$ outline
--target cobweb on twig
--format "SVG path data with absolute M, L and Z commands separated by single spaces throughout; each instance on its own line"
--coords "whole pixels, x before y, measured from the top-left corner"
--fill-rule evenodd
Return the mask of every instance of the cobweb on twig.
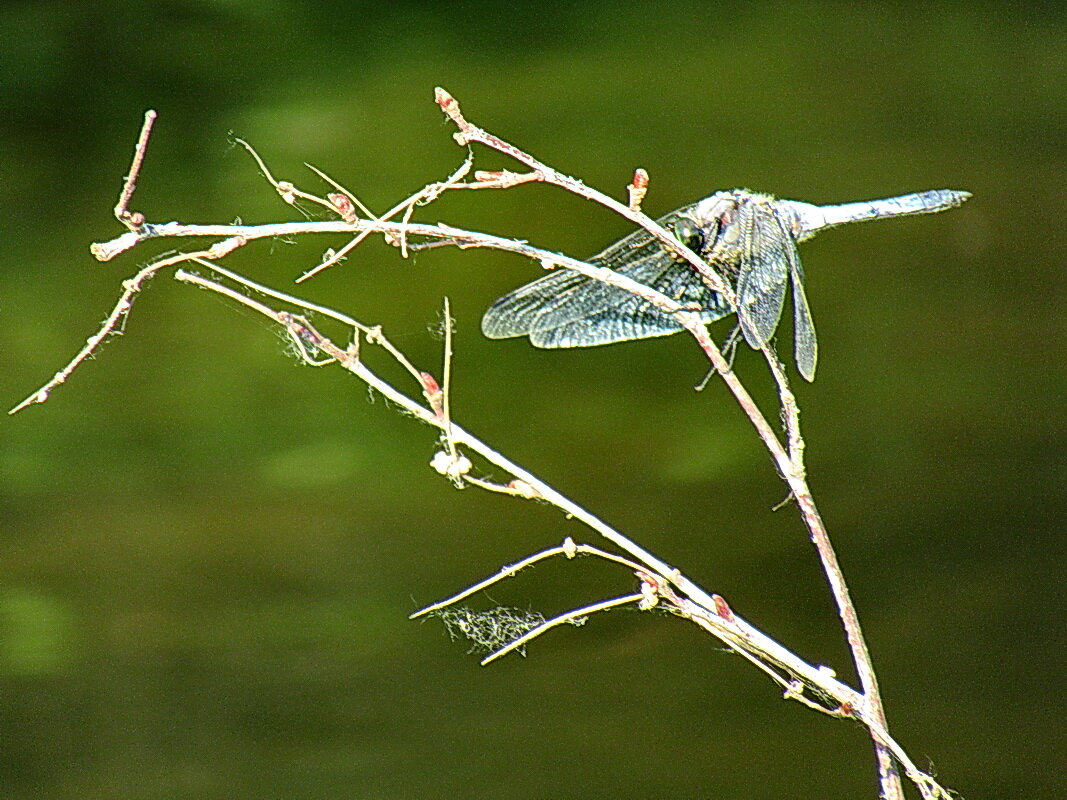
M 494 652 L 510 644 L 529 632 L 545 623 L 545 617 L 537 612 L 507 607 L 499 607 L 483 611 L 476 611 L 467 607 L 455 607 L 433 612 L 432 615 L 441 619 L 453 640 L 465 638 L 473 643 L 469 652 Z

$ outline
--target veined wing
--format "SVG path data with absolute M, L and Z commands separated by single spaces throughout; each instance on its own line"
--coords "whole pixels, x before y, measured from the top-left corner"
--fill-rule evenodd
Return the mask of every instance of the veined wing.
M 793 236 L 786 221 L 769 204 L 751 204 L 746 210 L 748 217 L 737 220 L 746 226 L 741 233 L 742 254 L 737 290 L 742 330 L 748 343 L 757 348 L 763 347 L 774 334 L 780 321 L 788 281 L 792 283 L 794 310 L 794 351 L 798 371 L 806 380 L 813 381 L 817 359 L 817 340 L 805 292 L 803 271 Z
M 683 329 L 671 316 L 630 292 L 568 270 L 560 270 L 523 286 L 499 299 L 486 311 L 482 321 L 482 332 L 491 339 L 527 335 L 535 346 L 546 348 L 584 347 L 671 334 Z M 621 274 L 661 292 L 689 308 L 700 310 L 703 321 L 715 321 L 731 311 L 720 295 L 709 289 L 691 267 L 673 257 L 647 231 L 638 231 L 624 238 L 590 260 L 594 264 L 613 268 Z M 660 224 L 669 225 L 677 221 L 687 209 L 681 209 L 662 218 Z
M 789 272 L 789 249 L 795 250 L 793 240 L 771 208 L 767 204 L 748 203 L 738 207 L 738 219 L 733 223 L 741 227 L 738 242 L 740 260 L 737 284 L 738 312 L 743 334 L 747 342 L 756 349 L 762 348 L 774 334 L 781 316 Z
M 817 362 L 817 340 L 810 310 L 806 297 L 803 272 L 796 247 L 791 239 L 786 250 L 789 261 L 789 269 L 793 290 L 794 324 L 794 354 L 797 368 L 802 377 L 809 382 L 813 381 Z

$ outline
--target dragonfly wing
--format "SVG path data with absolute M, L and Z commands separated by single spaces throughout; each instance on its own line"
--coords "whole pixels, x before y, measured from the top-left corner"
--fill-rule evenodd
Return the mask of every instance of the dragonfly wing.
M 546 348 L 582 347 L 671 334 L 683 329 L 672 316 L 630 292 L 569 270 L 560 270 L 519 288 L 494 302 L 482 319 L 482 332 L 491 339 L 527 335 L 535 346 Z M 711 322 L 728 314 L 730 309 L 719 294 L 706 287 L 692 268 L 669 255 L 647 232 L 639 231 L 621 240 L 590 260 L 593 264 L 615 268 L 617 272 L 665 294 L 688 308 L 702 310 L 701 319 Z M 660 221 L 670 221 L 672 214 Z
M 792 238 L 772 210 L 764 205 L 751 204 L 741 207 L 743 217 L 735 222 L 743 227 L 740 235 L 741 255 L 737 284 L 738 310 L 742 331 L 747 342 L 754 348 L 762 348 L 773 336 L 781 316 L 789 270 L 789 250 L 794 249 Z
M 813 381 L 817 362 L 817 339 L 803 283 L 803 274 L 795 247 L 790 247 L 790 272 L 793 289 L 794 323 L 794 348 L 796 365 L 801 375 L 808 381 Z
M 554 315 L 568 316 L 568 309 L 574 305 L 576 296 L 588 295 L 590 280 L 584 276 L 573 271 L 561 269 L 529 283 L 499 298 L 486 311 L 482 320 L 482 331 L 488 338 L 504 338 L 527 335 Z
M 588 285 L 575 293 L 573 314 L 543 320 L 528 333 L 533 345 L 544 348 L 591 346 L 672 334 L 684 329 L 673 317 L 637 295 L 599 281 L 586 279 Z M 661 292 L 687 307 L 698 310 L 703 321 L 710 322 L 725 316 L 730 310 L 720 296 L 706 287 L 692 269 L 665 254 L 661 257 L 649 257 L 648 262 L 619 269 L 620 273 Z

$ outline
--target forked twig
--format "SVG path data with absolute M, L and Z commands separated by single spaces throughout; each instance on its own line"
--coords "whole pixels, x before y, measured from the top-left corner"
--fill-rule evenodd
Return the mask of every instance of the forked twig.
M 845 579 L 806 480 L 803 458 L 804 444 L 800 431 L 798 410 L 786 377 L 769 343 L 761 348 L 779 387 L 781 408 L 787 435 L 787 450 L 707 332 L 707 327 L 676 313 L 677 318 L 696 340 L 753 424 L 789 486 L 811 535 L 834 597 L 857 672 L 864 690 L 865 702 L 882 729 L 886 728 L 886 718 L 873 665 Z M 544 180 L 611 209 L 652 233 L 669 249 L 688 261 L 709 287 L 720 293 L 733 309 L 738 309 L 736 296 L 709 265 L 648 217 L 568 176 L 559 173 L 518 148 L 466 120 L 456 100 L 443 88 L 435 89 L 435 101 L 459 129 L 454 138 L 462 145 L 478 142 L 510 156 L 529 167 Z M 890 753 L 875 737 L 875 745 L 883 797 L 893 800 L 902 800 L 903 792 Z M 646 180 L 635 177 L 634 186 Z
M 134 296 L 154 272 L 185 262 L 196 262 L 246 289 L 285 304 L 326 316 L 351 328 L 352 340 L 338 347 L 303 317 L 273 307 L 219 282 L 179 268 L 176 278 L 225 296 L 267 317 L 284 329 L 304 361 L 317 367 L 336 362 L 413 416 L 441 431 L 444 448 L 434 467 L 456 482 L 549 502 L 628 552 L 633 560 L 569 541 L 500 570 L 496 575 L 419 614 L 439 609 L 549 556 L 585 553 L 609 558 L 634 570 L 642 580 L 642 593 L 606 600 L 546 621 L 487 659 L 496 658 L 548 629 L 594 611 L 636 601 L 643 608 L 661 601 L 666 609 L 697 624 L 762 669 L 785 689 L 785 695 L 823 712 L 858 719 L 868 728 L 878 751 L 883 797 L 903 797 L 893 763 L 895 757 L 926 798 L 948 798 L 948 793 L 915 766 L 888 734 L 874 673 L 845 584 L 805 477 L 798 408 L 784 370 L 769 346 L 762 348 L 779 390 L 785 441 L 769 424 L 696 315 L 664 295 L 611 270 L 510 240 L 447 226 L 411 223 L 412 211 L 451 189 L 508 188 L 532 181 L 552 183 L 613 210 L 649 231 L 669 250 L 689 262 L 707 284 L 737 308 L 732 288 L 702 259 L 638 209 L 648 187 L 647 173 L 635 172 L 626 205 L 556 171 L 512 145 L 466 121 L 452 95 L 439 88 L 436 102 L 460 129 L 455 138 L 469 149 L 464 163 L 445 181 L 428 185 L 381 216 L 375 216 L 351 193 L 316 168 L 310 168 L 339 191 L 324 198 L 304 192 L 289 182 L 276 180 L 255 151 L 242 141 L 276 191 L 291 205 L 299 199 L 319 204 L 338 216 L 337 220 L 259 225 L 151 225 L 129 209 L 155 113 L 147 116 L 114 214 L 129 230 L 109 242 L 94 244 L 91 251 L 105 261 L 148 239 L 179 236 L 224 237 L 209 249 L 168 257 L 145 267 L 125 283 L 121 298 L 101 328 L 67 366 L 11 412 L 43 401 L 126 319 Z M 462 247 L 487 247 L 514 252 L 537 260 L 547 268 L 567 268 L 637 295 L 675 318 L 693 335 L 756 429 L 788 485 L 818 549 L 836 599 L 863 688 L 862 695 L 836 679 L 828 670 L 807 663 L 736 615 L 719 596 L 709 594 L 680 573 L 466 431 L 452 420 L 449 402 L 451 379 L 451 333 L 447 305 L 445 312 L 445 352 L 442 388 L 429 373 L 418 370 L 375 327 L 364 325 L 345 315 L 261 285 L 219 266 L 216 260 L 253 239 L 311 233 L 338 233 L 354 237 L 340 252 L 333 252 L 301 280 L 340 260 L 367 236 L 379 232 L 406 254 L 410 235 Z M 416 381 L 426 405 L 411 399 L 373 372 L 360 357 L 360 342 L 382 346 Z M 468 145 L 476 141 L 513 157 L 531 172 L 476 172 L 473 183 L 463 183 L 473 161 Z M 475 475 L 466 449 L 513 477 L 504 485 Z M 368 216 L 359 218 L 356 205 Z
M 89 337 L 81 350 L 58 372 L 45 384 L 7 412 L 11 416 L 30 405 L 42 403 L 48 400 L 52 391 L 67 380 L 77 367 L 94 353 L 109 336 L 119 333 L 132 308 L 134 298 L 143 288 L 146 281 L 160 270 L 189 260 L 221 258 L 245 243 L 240 237 L 230 237 L 205 250 L 193 253 L 184 253 L 162 259 L 146 266 L 122 283 L 123 293 L 96 333 Z
M 560 614 L 547 620 L 483 659 L 480 663 L 484 666 L 511 652 L 522 649 L 524 645 L 553 628 L 563 624 L 572 623 L 598 612 L 607 610 L 611 608 L 641 602 L 645 596 L 641 593 L 637 593 L 614 598 L 589 605 Z
M 579 555 L 591 555 L 618 563 L 636 572 L 643 568 L 637 563 L 596 547 L 584 544 L 577 544 L 568 536 L 563 544 L 540 551 L 514 564 L 506 565 L 493 575 L 468 587 L 457 594 L 412 613 L 408 618 L 415 619 L 455 604 L 494 585 L 503 580 L 513 577 L 523 570 L 543 560 L 561 555 L 571 559 Z

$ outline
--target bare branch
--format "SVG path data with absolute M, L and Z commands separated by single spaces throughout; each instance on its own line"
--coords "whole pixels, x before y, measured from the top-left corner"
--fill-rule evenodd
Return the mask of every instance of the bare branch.
M 789 444 L 787 451 L 707 333 L 705 326 L 683 322 L 705 353 L 759 433 L 798 502 L 832 590 L 861 682 L 875 719 L 885 728 L 886 720 L 872 662 L 843 575 L 806 481 L 803 460 L 803 446 L 796 403 L 769 341 L 761 348 L 779 385 L 781 406 Z M 732 290 L 709 265 L 646 216 L 556 171 L 514 146 L 470 123 L 461 113 L 458 102 L 445 89 L 437 88 L 434 93 L 437 104 L 460 130 L 454 137 L 462 145 L 478 142 L 508 155 L 534 170 L 544 181 L 558 185 L 577 195 L 604 205 L 656 235 L 665 246 L 687 260 L 710 288 L 719 292 L 735 310 L 738 302 Z M 890 753 L 876 738 L 875 744 L 883 796 L 889 800 L 902 800 L 903 792 Z M 635 177 L 634 186 L 644 181 Z
M 141 131 L 136 146 L 130 170 L 126 178 L 117 204 L 114 209 L 114 216 L 132 231 L 136 231 L 145 221 L 144 215 L 137 212 L 130 213 L 128 206 L 136 187 L 136 183 L 142 166 L 152 128 L 158 114 L 153 110 L 148 110 L 145 114 Z
M 123 284 L 123 294 L 99 330 L 61 371 L 9 413 L 43 401 L 112 334 L 120 331 L 137 293 L 155 272 L 186 262 L 198 263 L 242 288 L 238 289 L 179 268 L 176 278 L 224 296 L 271 319 L 284 330 L 305 362 L 316 367 L 337 363 L 412 416 L 440 430 L 444 449 L 434 457 L 433 467 L 459 486 L 469 485 L 550 503 L 610 541 L 634 560 L 571 541 L 526 558 L 452 597 L 414 614 L 433 613 L 548 557 L 584 553 L 615 561 L 639 575 L 641 592 L 598 602 L 537 624 L 486 659 L 485 664 L 553 627 L 594 612 L 633 602 L 643 609 L 658 605 L 700 626 L 769 675 L 783 690 L 783 695 L 829 715 L 858 719 L 868 728 L 877 750 L 883 798 L 903 798 L 894 758 L 927 799 L 944 800 L 950 794 L 917 768 L 888 733 L 874 670 L 844 578 L 806 480 L 799 410 L 784 370 L 770 343 L 761 348 L 777 385 L 784 441 L 763 415 L 696 314 L 665 295 L 608 269 L 522 243 L 441 224 L 412 223 L 413 211 L 452 189 L 504 189 L 535 181 L 550 183 L 607 207 L 652 233 L 668 250 L 690 263 L 705 283 L 737 309 L 733 289 L 712 267 L 639 209 L 648 187 L 647 172 L 635 170 L 625 205 L 548 166 L 518 148 L 466 121 L 454 97 L 438 88 L 436 102 L 457 127 L 456 141 L 469 148 L 465 161 L 447 180 L 427 185 L 378 217 L 353 194 L 316 167 L 307 166 L 337 191 L 321 197 L 274 178 L 263 159 L 244 140 L 238 140 L 254 158 L 264 176 L 287 204 L 309 201 L 337 216 L 335 220 L 264 225 L 151 225 L 129 209 L 156 113 L 148 111 L 114 215 L 129 230 L 110 241 L 93 244 L 90 250 L 102 262 L 155 237 L 222 237 L 208 249 L 171 256 L 146 266 Z M 406 257 L 412 237 L 461 248 L 486 247 L 520 254 L 550 268 L 566 268 L 632 293 L 673 316 L 689 331 L 748 416 L 786 482 L 816 546 L 834 596 L 863 689 L 862 694 L 836 679 L 830 670 L 807 663 L 734 613 L 722 597 L 710 593 L 456 424 L 451 413 L 452 358 L 451 321 L 445 300 L 442 382 L 413 365 L 376 327 L 365 325 L 341 313 L 255 283 L 216 264 L 217 260 L 253 239 L 316 233 L 343 234 L 352 238 L 339 251 L 328 250 L 320 264 L 297 278 L 302 281 L 341 261 L 370 234 L 380 233 Z M 410 397 L 373 372 L 361 358 L 361 342 L 382 347 L 414 379 L 425 404 Z M 245 289 L 288 306 L 324 315 L 351 329 L 351 340 L 344 347 L 333 343 L 304 318 L 247 295 Z M 470 146 L 474 141 L 511 156 L 530 171 L 475 171 L 473 183 L 463 182 L 473 166 Z M 476 475 L 468 452 L 512 476 L 505 484 Z
M 244 239 L 234 236 L 218 242 L 207 250 L 194 253 L 185 253 L 160 260 L 141 269 L 137 274 L 123 282 L 123 293 L 97 332 L 88 338 L 84 347 L 49 381 L 10 410 L 8 415 L 15 414 L 30 405 L 42 403 L 48 400 L 53 390 L 65 382 L 77 367 L 94 353 L 109 336 L 119 332 L 131 310 L 134 298 L 142 289 L 146 281 L 160 270 L 188 260 L 221 258 L 243 244 Z
M 453 135 L 458 144 L 465 146 L 473 142 L 477 142 L 503 153 L 526 165 L 536 173 L 542 181 L 560 186 L 575 194 L 605 206 L 650 232 L 669 250 L 687 261 L 702 277 L 709 287 L 723 295 L 734 308 L 737 304 L 733 289 L 715 272 L 713 268 L 647 215 L 585 186 L 582 182 L 562 174 L 511 144 L 467 121 L 461 113 L 458 101 L 443 88 L 438 87 L 435 91 L 435 101 L 441 109 L 456 125 L 460 132 Z
M 607 600 L 592 604 L 561 614 L 546 621 L 483 659 L 480 664 L 484 666 L 509 653 L 522 648 L 529 642 L 551 629 L 563 624 L 573 623 L 600 611 L 604 611 L 614 607 L 640 602 L 643 598 L 643 594 L 637 593 Z

